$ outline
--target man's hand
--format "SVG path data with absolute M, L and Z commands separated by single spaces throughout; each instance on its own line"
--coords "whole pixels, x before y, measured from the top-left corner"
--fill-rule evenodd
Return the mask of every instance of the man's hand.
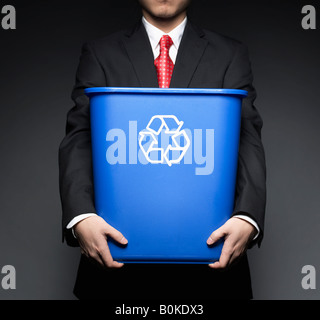
M 221 256 L 219 261 L 208 266 L 214 269 L 224 269 L 230 266 L 236 259 L 240 257 L 246 252 L 248 245 L 255 235 L 257 231 L 256 231 L 255 227 L 248 222 L 239 218 L 234 217 L 230 219 L 221 227 L 212 233 L 207 242 L 208 245 L 212 245 L 225 236 L 225 241 L 222 250 Z
M 107 242 L 107 237 L 111 237 L 120 244 L 125 245 L 128 243 L 127 239 L 118 231 L 107 223 L 106 224 L 105 220 L 98 216 L 93 216 L 79 222 L 74 228 L 75 234 L 78 240 L 81 249 L 81 253 L 85 255 L 89 258 L 93 259 L 98 262 L 101 266 L 109 268 L 120 268 L 125 264 L 114 261 L 109 250 Z

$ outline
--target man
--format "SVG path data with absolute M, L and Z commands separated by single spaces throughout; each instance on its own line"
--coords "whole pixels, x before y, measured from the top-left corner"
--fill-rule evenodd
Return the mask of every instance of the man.
M 244 45 L 235 40 L 224 37 L 215 33 L 198 29 L 187 18 L 187 10 L 190 0 L 139 0 L 143 15 L 142 21 L 130 32 L 120 32 L 99 40 L 84 45 L 75 85 L 72 97 L 76 105 L 68 114 L 67 133 L 60 147 L 60 184 L 63 209 L 63 224 L 64 234 L 69 245 L 80 245 L 82 255 L 74 294 L 81 299 L 92 298 L 170 298 L 252 298 L 249 268 L 245 253 L 247 249 L 255 243 L 261 243 L 263 236 L 265 201 L 265 162 L 261 136 L 262 121 L 253 104 L 256 96 L 252 83 L 252 75 L 247 51 Z M 211 245 L 224 237 L 225 241 L 220 260 L 209 266 L 189 265 L 124 265 L 113 260 L 106 241 L 109 237 L 122 244 L 126 244 L 127 240 L 120 230 L 116 230 L 96 214 L 94 205 L 93 192 L 89 111 L 89 101 L 83 90 L 88 87 L 168 87 L 157 76 L 158 68 L 157 59 L 161 58 L 162 47 L 161 40 L 164 34 L 169 41 L 167 62 L 174 66 L 170 84 L 170 88 L 230 88 L 247 90 L 249 95 L 243 102 L 236 196 L 234 211 L 231 218 L 224 225 L 209 236 L 206 244 Z

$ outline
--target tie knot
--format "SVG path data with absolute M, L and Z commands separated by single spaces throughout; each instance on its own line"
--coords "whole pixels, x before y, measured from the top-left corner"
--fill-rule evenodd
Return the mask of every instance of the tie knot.
M 173 42 L 170 36 L 168 35 L 163 35 L 160 40 L 160 48 L 161 50 L 165 48 L 165 49 L 169 49 L 172 46 Z

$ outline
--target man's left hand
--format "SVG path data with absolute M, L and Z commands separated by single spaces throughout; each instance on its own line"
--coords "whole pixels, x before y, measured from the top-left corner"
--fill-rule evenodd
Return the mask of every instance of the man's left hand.
M 212 264 L 209 264 L 209 267 L 216 269 L 224 269 L 228 267 L 246 252 L 249 244 L 257 233 L 256 229 L 253 225 L 246 221 L 236 217 L 230 219 L 222 226 L 211 234 L 206 243 L 211 246 L 219 240 L 224 237 L 225 240 L 220 258 L 220 260 Z

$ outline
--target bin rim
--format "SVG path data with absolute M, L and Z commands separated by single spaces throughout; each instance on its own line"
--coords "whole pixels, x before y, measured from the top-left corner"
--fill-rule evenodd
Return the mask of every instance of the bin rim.
M 236 89 L 211 89 L 207 88 L 203 89 L 197 88 L 153 88 L 147 87 L 149 88 L 137 87 L 91 87 L 84 90 L 86 94 L 90 97 L 91 95 L 98 94 L 108 93 L 109 94 L 117 93 L 117 94 L 121 93 L 126 94 L 142 94 L 140 93 L 147 94 L 186 94 L 184 95 L 190 94 L 197 95 L 195 94 L 204 95 L 202 94 L 209 95 L 233 95 L 243 97 L 243 98 L 248 96 L 248 92 L 244 90 Z

